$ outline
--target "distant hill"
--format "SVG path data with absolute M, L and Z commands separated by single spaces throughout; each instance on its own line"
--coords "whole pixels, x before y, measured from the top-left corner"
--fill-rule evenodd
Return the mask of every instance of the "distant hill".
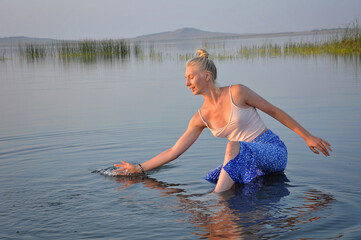
M 193 28 L 183 28 L 173 31 L 165 32 L 146 35 L 142 35 L 135 38 L 138 40 L 178 40 L 193 39 L 210 38 L 214 38 L 233 37 L 237 37 L 241 35 L 239 34 L 228 33 L 208 32 Z
M 45 38 L 34 38 L 22 36 L 16 36 L 14 37 L 8 37 L 0 38 L 0 44 L 12 45 L 25 44 L 31 43 L 46 44 L 59 42 L 60 40 Z
M 184 40 L 196 39 L 227 38 L 263 38 L 274 37 L 295 36 L 308 35 L 323 34 L 341 32 L 345 30 L 341 28 L 335 29 L 326 29 L 307 31 L 294 32 L 272 33 L 266 33 L 240 34 L 228 33 L 210 32 L 201 30 L 194 28 L 182 28 L 177 30 L 159 33 L 137 36 L 139 37 L 127 39 L 131 41 L 133 40 L 150 41 L 161 41 Z M 34 38 L 22 36 L 18 36 L 14 37 L 10 37 L 0 38 L 0 45 L 13 45 L 33 43 L 34 44 L 45 44 L 58 43 L 64 40 L 51 39 L 49 38 Z
M 193 28 L 183 28 L 173 31 L 165 32 L 146 35 L 142 35 L 135 38 L 136 40 L 153 41 L 181 40 L 197 39 L 208 38 L 261 38 L 274 37 L 295 36 L 310 35 L 321 34 L 325 34 L 341 32 L 345 30 L 341 28 L 333 29 L 326 29 L 307 31 L 291 32 L 269 33 L 260 33 L 240 34 L 230 33 L 208 32 Z

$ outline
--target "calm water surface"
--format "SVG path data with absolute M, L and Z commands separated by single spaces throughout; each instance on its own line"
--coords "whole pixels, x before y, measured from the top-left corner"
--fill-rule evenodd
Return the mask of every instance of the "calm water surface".
M 220 85 L 243 83 L 290 114 L 312 133 L 329 141 L 334 149 L 330 157 L 319 156 L 312 153 L 300 137 L 266 115 L 262 114 L 266 125 L 280 136 L 288 146 L 289 160 L 285 174 L 261 178 L 223 194 L 211 193 L 215 186 L 202 179 L 204 175 L 222 162 L 226 140 L 213 138 L 207 129 L 190 149 L 177 160 L 149 173 L 148 177 L 112 177 L 99 174 L 121 160 L 137 163 L 144 161 L 173 145 L 186 128 L 188 121 L 202 104 L 202 98 L 194 95 L 185 87 L 184 62 L 171 56 L 174 52 L 194 51 L 205 42 L 160 44 L 155 47 L 168 53 L 167 57 L 155 59 L 95 60 L 86 62 L 53 58 L 30 60 L 15 55 L 0 61 L 0 223 L 0 239 L 200 239 L 216 237 L 242 239 L 361 239 L 360 195 L 361 147 L 361 70 L 360 59 L 337 57 L 240 59 L 231 61 L 216 61 Z M 238 42 L 234 39 L 229 43 L 222 42 L 209 45 L 211 53 L 237 46 Z

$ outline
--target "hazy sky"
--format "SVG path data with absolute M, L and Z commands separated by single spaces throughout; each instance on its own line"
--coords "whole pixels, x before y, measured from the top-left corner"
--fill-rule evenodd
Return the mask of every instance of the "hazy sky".
M 122 38 L 135 37 L 141 35 L 175 30 L 184 27 L 191 27 L 214 32 L 243 33 L 262 33 L 296 31 L 341 27 L 358 17 L 361 21 L 361 0 L 263 0 L 177 0 L 58 0 L 0 0 L 0 37 L 19 36 L 40 37 L 62 39 L 76 39 L 93 38 L 97 39 L 112 38 Z

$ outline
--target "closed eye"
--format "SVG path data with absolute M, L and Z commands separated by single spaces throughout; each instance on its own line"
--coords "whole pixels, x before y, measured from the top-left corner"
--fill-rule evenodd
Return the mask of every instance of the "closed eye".
M 193 79 L 194 77 L 194 75 L 189 75 L 184 77 L 186 78 L 184 79 Z

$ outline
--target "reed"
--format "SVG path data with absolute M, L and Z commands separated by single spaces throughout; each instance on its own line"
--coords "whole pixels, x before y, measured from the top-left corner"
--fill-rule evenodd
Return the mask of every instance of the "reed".
M 246 59 L 259 57 L 257 58 L 275 57 L 282 56 L 282 49 L 281 45 L 277 44 L 267 43 L 268 44 L 263 44 L 259 46 L 255 45 L 249 46 L 241 46 L 236 55 L 230 57 L 235 58 L 244 58 Z
M 352 27 L 346 27 L 341 35 L 338 34 L 332 35 L 324 42 L 298 43 L 289 43 L 285 45 L 284 50 L 284 56 L 291 56 L 297 55 L 306 56 L 329 55 L 339 55 L 343 56 L 354 55 L 361 55 L 361 28 L 357 20 L 356 22 L 353 23 Z
M 212 59 L 225 60 L 259 58 L 289 57 L 309 57 L 322 55 L 343 56 L 361 56 L 361 27 L 359 22 L 356 18 L 352 23 L 348 24 L 342 32 L 331 35 L 324 41 L 296 42 L 289 42 L 282 45 L 273 43 L 265 43 L 260 45 L 242 46 L 237 50 L 227 51 L 225 41 L 211 42 L 205 40 L 201 41 L 204 48 L 214 48 L 216 52 Z M 175 59 L 178 61 L 186 61 L 195 55 L 192 53 L 172 54 L 163 49 L 159 51 L 156 50 L 153 44 L 146 44 L 139 42 L 134 42 L 123 40 L 94 40 L 64 41 L 61 43 L 50 46 L 38 44 L 26 44 L 25 47 L 19 46 L 21 55 L 33 58 L 42 58 L 47 56 L 58 57 L 66 59 L 82 59 L 86 61 L 95 60 L 98 58 L 109 59 L 118 58 L 123 59 L 127 59 L 132 56 L 141 60 L 148 59 L 156 61 L 163 61 L 166 59 Z
M 45 45 L 37 44 L 27 44 L 24 46 L 19 46 L 19 53 L 24 56 L 32 58 L 42 58 L 46 56 L 47 56 L 46 46 Z
M 137 58 L 141 56 L 142 54 L 142 49 L 140 43 L 141 42 L 135 42 L 133 46 L 133 49 L 135 57 L 137 57 Z
M 359 23 L 358 19 L 356 19 L 344 29 L 342 33 L 332 35 L 326 40 L 322 42 L 300 43 L 288 43 L 284 48 L 284 56 L 295 55 L 308 56 L 327 55 L 331 55 L 335 56 L 339 55 L 344 56 L 354 55 L 359 56 L 361 55 L 361 27 Z
M 233 59 L 266 58 L 281 57 L 308 57 L 324 55 L 337 56 L 357 56 L 361 57 L 361 27 L 357 20 L 347 27 L 340 33 L 330 35 L 325 41 L 301 42 L 289 42 L 282 45 L 278 44 L 267 43 L 261 45 L 241 46 L 236 53 L 231 54 L 226 52 L 217 55 L 213 58 L 220 60 Z
M 116 58 L 124 58 L 129 56 L 131 52 L 129 43 L 124 40 L 99 40 L 101 41 L 93 40 L 82 40 L 73 42 L 65 41 L 61 43 L 57 50 L 57 56 L 65 58 L 77 58 L 82 57 L 91 58 L 95 57 Z

